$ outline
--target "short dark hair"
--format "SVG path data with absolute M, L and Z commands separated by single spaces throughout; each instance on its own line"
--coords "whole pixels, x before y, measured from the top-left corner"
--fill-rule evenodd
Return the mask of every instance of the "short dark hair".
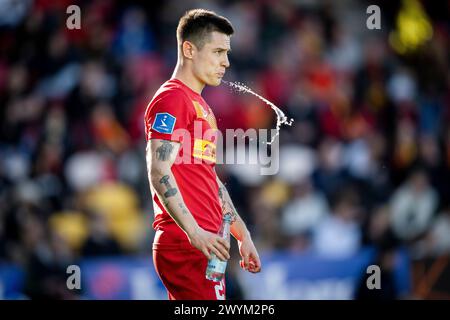
M 234 33 L 234 29 L 230 21 L 226 18 L 215 13 L 215 12 L 203 9 L 194 9 L 186 12 L 180 19 L 177 29 L 177 41 L 179 46 L 181 46 L 183 42 L 187 40 L 191 42 L 200 49 L 202 48 L 208 39 L 209 33 L 216 31 L 227 35 L 231 35 Z

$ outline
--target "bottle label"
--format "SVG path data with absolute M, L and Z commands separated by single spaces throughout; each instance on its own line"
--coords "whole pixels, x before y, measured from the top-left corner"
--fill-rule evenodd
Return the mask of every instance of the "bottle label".
M 227 261 L 222 261 L 219 259 L 215 257 L 208 262 L 208 269 L 214 272 L 221 273 L 225 273 L 226 268 L 227 264 Z

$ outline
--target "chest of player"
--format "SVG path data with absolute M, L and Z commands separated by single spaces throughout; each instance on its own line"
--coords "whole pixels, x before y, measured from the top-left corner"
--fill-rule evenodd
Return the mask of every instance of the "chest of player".
M 205 162 L 209 164 L 216 164 L 216 156 L 217 142 L 219 131 L 218 131 L 216 119 L 210 107 L 204 103 L 193 100 L 192 102 L 195 113 L 195 117 L 188 127 L 190 144 L 184 146 L 184 149 L 189 148 L 190 150 L 189 155 L 196 161 Z

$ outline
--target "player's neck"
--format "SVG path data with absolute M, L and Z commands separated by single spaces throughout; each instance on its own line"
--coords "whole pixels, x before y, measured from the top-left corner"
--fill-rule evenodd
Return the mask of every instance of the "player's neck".
M 201 95 L 202 91 L 205 86 L 205 85 L 198 80 L 189 70 L 186 70 L 186 67 L 181 67 L 178 63 L 171 78 L 180 80 L 182 82 L 191 89 L 200 95 Z

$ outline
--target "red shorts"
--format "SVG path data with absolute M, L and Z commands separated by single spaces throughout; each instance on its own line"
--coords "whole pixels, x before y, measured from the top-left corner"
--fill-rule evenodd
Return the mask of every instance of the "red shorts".
M 153 247 L 153 260 L 156 271 L 168 292 L 168 296 L 170 300 L 225 300 L 225 280 L 218 282 L 211 281 L 205 278 L 205 274 L 207 265 L 207 259 L 202 252 L 192 247 L 184 249 L 176 248 L 157 248 Z

